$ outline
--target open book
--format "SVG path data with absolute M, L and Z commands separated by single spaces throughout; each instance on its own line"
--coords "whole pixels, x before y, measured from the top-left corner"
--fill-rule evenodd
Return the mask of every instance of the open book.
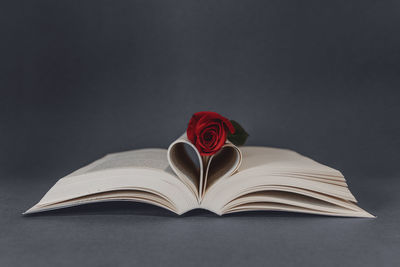
M 239 148 L 228 142 L 224 146 L 219 152 L 210 157 L 202 157 L 184 134 L 170 145 L 168 149 L 143 149 L 110 154 L 60 179 L 35 206 L 24 213 L 28 214 L 90 203 L 105 201 L 134 201 L 148 203 L 162 207 L 180 215 L 194 209 L 205 209 L 220 215 L 245 211 L 270 210 L 296 212 L 337 216 L 360 217 L 375 217 L 356 205 L 356 200 L 349 190 L 342 174 L 336 170 L 321 164 L 290 150 L 274 148 L 245 146 Z

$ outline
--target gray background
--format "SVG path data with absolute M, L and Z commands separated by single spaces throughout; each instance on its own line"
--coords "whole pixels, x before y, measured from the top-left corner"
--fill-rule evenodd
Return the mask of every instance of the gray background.
M 0 225 L 0 266 L 130 265 L 134 264 L 239 265 L 356 266 L 400 266 L 400 198 L 399 193 L 400 105 L 400 5 L 398 1 L 153 1 L 62 1 L 1 1 L 0 8 Z M 344 172 L 352 191 L 360 201 L 360 206 L 377 215 L 377 219 L 348 219 L 266 212 L 220 217 L 200 210 L 181 217 L 148 205 L 125 203 L 92 205 L 27 217 L 19 214 L 35 203 L 60 177 L 110 152 L 147 147 L 165 147 L 185 130 L 191 114 L 202 110 L 213 110 L 240 122 L 250 134 L 248 144 L 290 148 Z

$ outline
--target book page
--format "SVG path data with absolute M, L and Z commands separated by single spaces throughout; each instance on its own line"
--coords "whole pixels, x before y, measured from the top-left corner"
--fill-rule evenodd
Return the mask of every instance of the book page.
M 80 174 L 109 169 L 122 168 L 145 168 L 161 170 L 166 172 L 173 173 L 169 165 L 167 157 L 167 149 L 155 149 L 141 149 L 109 154 L 102 158 L 72 173 L 68 176 L 80 175 Z
M 197 199 L 199 199 L 199 189 L 202 185 L 202 181 L 204 170 L 204 162 L 198 151 L 194 145 L 188 140 L 186 133 L 185 133 L 171 144 L 168 149 L 167 155 L 169 164 L 172 169 L 185 185 L 186 184 L 196 196 Z
M 299 191 L 298 193 L 285 191 L 285 189 L 281 190 L 277 188 L 274 190 L 260 191 L 242 196 L 232 201 L 224 207 L 223 213 L 229 213 L 235 210 L 243 208 L 243 205 L 251 205 L 255 204 L 259 205 L 263 203 L 269 204 L 270 203 L 276 203 L 288 205 L 296 207 L 330 213 L 351 214 L 355 212 L 360 214 L 364 213 L 365 216 L 370 217 L 371 215 L 363 210 L 353 203 L 334 198 L 314 192 Z
M 316 199 L 315 203 L 323 201 L 327 203 L 325 206 L 318 205 L 327 211 L 332 211 L 331 204 L 341 207 L 338 209 L 350 209 L 351 214 L 353 212 L 350 208 L 352 202 L 356 202 L 356 200 L 349 190 L 342 174 L 338 171 L 299 154 L 291 150 L 265 147 L 241 147 L 243 158 L 242 163 L 238 171 L 234 175 L 217 180 L 207 191 L 201 204 L 203 208 L 212 210 L 218 214 L 229 211 L 228 206 L 232 205 L 232 201 L 244 201 L 243 205 L 259 201 L 263 198 L 266 203 L 271 201 L 271 196 L 267 192 L 276 190 L 296 194 L 302 194 L 301 198 L 295 195 L 281 194 L 281 200 L 292 201 L 285 204 L 292 205 L 297 202 L 299 208 L 307 208 L 305 201 L 307 197 Z M 264 198 L 258 197 L 258 201 L 244 196 L 253 193 L 259 193 L 263 192 Z M 346 205 L 340 205 L 335 199 L 341 200 L 341 204 L 346 203 Z M 319 197 L 322 195 L 326 196 L 326 198 Z M 246 205 L 247 209 L 252 205 Z M 318 198 L 315 193 L 319 193 Z M 254 206 L 261 206 L 258 204 Z
M 227 142 L 220 151 L 215 154 L 211 156 L 207 164 L 204 181 L 203 188 L 201 188 L 200 194 L 203 196 L 208 188 L 209 188 L 219 179 L 233 175 L 236 171 L 240 168 L 242 160 L 242 155 L 241 150 L 237 147 L 227 140 Z
M 111 154 L 110 154 L 82 168 L 59 180 L 46 194 L 37 205 L 27 212 L 34 212 L 57 207 L 69 206 L 81 203 L 114 200 L 117 198 L 115 192 L 123 190 L 125 199 L 141 201 L 149 201 L 156 205 L 161 205 L 179 214 L 194 208 L 198 205 L 196 197 L 184 183 L 173 173 L 168 164 L 167 153 L 166 149 L 143 149 Z M 127 190 L 132 192 L 132 194 L 127 194 Z M 165 201 L 170 204 L 164 205 Z
M 287 173 L 293 173 L 312 174 L 314 173 L 319 176 L 327 176 L 333 179 L 343 180 L 343 175 L 337 170 L 317 162 L 294 151 L 288 149 L 284 149 L 267 147 L 257 147 L 247 146 L 241 148 L 245 159 L 242 163 L 239 172 L 242 172 L 262 169 L 268 171 L 277 171 Z
M 202 157 L 195 146 L 188 140 L 186 133 L 185 133 L 170 145 L 168 151 L 168 158 L 171 167 L 178 177 L 180 177 L 184 183 L 188 185 L 196 195 L 200 203 L 204 192 L 209 184 L 213 184 L 218 179 L 223 177 L 232 175 L 240 166 L 242 159 L 241 151 L 238 148 L 228 141 L 217 153 L 209 157 Z

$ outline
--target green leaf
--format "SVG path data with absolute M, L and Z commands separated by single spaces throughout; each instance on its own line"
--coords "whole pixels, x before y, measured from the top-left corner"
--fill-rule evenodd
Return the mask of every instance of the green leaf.
M 234 134 L 228 133 L 227 139 L 235 145 L 239 146 L 244 145 L 249 135 L 239 123 L 233 120 L 231 120 L 231 122 L 235 129 L 235 133 Z

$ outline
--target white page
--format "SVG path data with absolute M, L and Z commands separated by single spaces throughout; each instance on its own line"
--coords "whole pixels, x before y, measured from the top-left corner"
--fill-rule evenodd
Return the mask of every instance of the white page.
M 102 158 L 82 168 L 81 168 L 67 176 L 71 176 L 78 175 L 90 172 L 110 169 L 123 168 L 146 168 L 160 170 L 168 172 L 173 173 L 169 166 L 166 149 L 152 148 L 145 149 L 141 149 L 115 153 L 109 154 Z
M 160 195 L 178 207 L 177 213 L 185 212 L 197 206 L 197 201 L 195 197 L 185 185 L 174 175 L 169 167 L 165 149 L 143 149 L 112 154 L 108 155 L 97 161 L 84 167 L 61 179 L 50 189 L 33 210 L 45 205 L 49 205 L 81 197 L 104 192 L 120 190 L 139 190 Z
M 282 149 L 262 147 L 241 147 L 243 158 L 242 163 L 237 173 L 232 176 L 217 180 L 214 185 L 209 188 L 201 204 L 203 208 L 208 209 L 220 214 L 227 204 L 243 195 L 257 192 L 265 190 L 277 190 L 273 188 L 279 186 L 295 193 L 297 188 L 306 192 L 318 192 L 327 196 L 348 201 L 357 201 L 348 189 L 344 178 L 340 172 L 301 155 L 293 151 Z M 308 193 L 308 197 L 314 197 L 312 193 Z M 310 179 L 306 179 L 309 175 Z
M 220 178 L 232 175 L 239 167 L 241 163 L 242 157 L 240 150 L 234 145 L 228 141 L 221 149 L 220 151 L 213 155 L 208 157 L 202 157 L 195 146 L 189 141 L 185 132 L 182 136 L 181 136 L 170 145 L 168 149 L 168 159 L 171 167 L 176 174 L 184 183 L 190 187 L 200 202 L 203 196 L 203 192 L 206 188 L 208 182 L 213 183 Z M 186 148 L 194 152 L 195 156 L 191 158 L 187 153 Z

